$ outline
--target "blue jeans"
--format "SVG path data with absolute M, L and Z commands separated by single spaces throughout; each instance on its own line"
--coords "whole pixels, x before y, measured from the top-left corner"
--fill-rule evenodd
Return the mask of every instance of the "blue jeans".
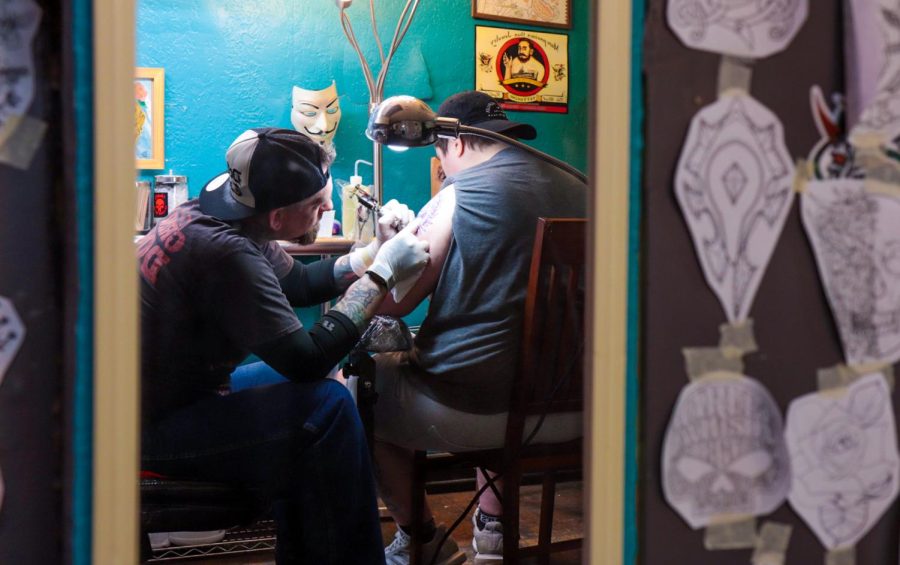
M 280 564 L 384 564 L 384 557 L 372 470 L 364 433 L 356 407 L 346 389 L 340 383 L 328 379 L 307 383 L 286 382 L 269 386 L 261 386 L 222 396 L 211 394 L 146 426 L 143 432 L 142 469 L 169 476 L 239 484 L 260 489 L 267 503 L 272 503 L 278 528 L 276 562 Z
M 230 380 L 230 389 L 232 393 L 260 386 L 289 382 L 290 381 L 264 362 L 255 362 L 239 366 L 232 372 Z

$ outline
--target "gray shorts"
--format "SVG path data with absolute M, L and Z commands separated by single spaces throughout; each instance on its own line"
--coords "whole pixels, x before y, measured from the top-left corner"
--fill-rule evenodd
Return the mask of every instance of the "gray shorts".
M 441 378 L 427 373 L 410 363 L 408 352 L 376 354 L 376 388 L 379 394 L 375 407 L 375 435 L 377 439 L 410 449 L 458 452 L 500 447 L 504 445 L 507 413 L 485 415 L 464 412 L 444 405 L 422 393 L 409 379 Z M 572 440 L 582 436 L 582 412 L 573 412 L 550 416 L 546 418 L 532 443 L 557 443 Z M 533 416 L 526 420 L 523 436 L 530 435 L 540 416 Z

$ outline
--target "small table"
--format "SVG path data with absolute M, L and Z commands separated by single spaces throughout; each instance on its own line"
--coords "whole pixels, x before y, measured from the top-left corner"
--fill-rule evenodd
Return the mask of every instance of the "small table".
M 342 255 L 348 253 L 355 240 L 352 240 L 339 237 L 322 237 L 317 239 L 315 243 L 307 245 L 302 245 L 284 241 L 279 242 L 283 249 L 292 256 L 318 256 L 323 257 L 337 255 Z

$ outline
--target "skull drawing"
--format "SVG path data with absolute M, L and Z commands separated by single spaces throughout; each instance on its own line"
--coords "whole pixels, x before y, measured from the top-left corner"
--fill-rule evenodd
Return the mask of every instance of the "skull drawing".
M 680 394 L 664 440 L 662 469 L 664 495 L 671 506 L 695 529 L 705 526 L 718 515 L 765 515 L 781 504 L 788 492 L 790 475 L 789 463 L 782 433 L 782 420 L 777 406 L 766 389 L 750 378 L 734 374 L 731 378 L 705 377 L 691 383 Z

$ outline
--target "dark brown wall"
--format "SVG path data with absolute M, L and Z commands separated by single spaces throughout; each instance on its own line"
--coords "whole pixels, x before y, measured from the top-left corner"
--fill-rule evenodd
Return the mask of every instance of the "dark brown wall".
M 61 401 L 63 388 L 62 353 L 62 227 L 66 220 L 62 199 L 63 167 L 60 83 L 60 3 L 55 0 L 38 2 L 44 13 L 34 44 L 36 78 L 34 99 L 28 114 L 49 123 L 46 135 L 27 171 L 0 164 L 0 294 L 12 300 L 27 329 L 27 335 L 0 388 L 0 465 L 6 490 L 0 514 L 0 564 L 61 564 L 62 524 L 62 466 Z
M 677 395 L 687 382 L 681 348 L 718 345 L 718 326 L 726 320 L 715 294 L 706 283 L 673 191 L 673 175 L 690 121 L 699 109 L 715 100 L 720 56 L 686 48 L 668 28 L 664 19 L 665 0 L 650 0 L 647 13 L 645 48 L 646 124 L 645 128 L 644 219 L 640 433 L 639 540 L 640 562 L 648 565 L 749 563 L 750 550 L 709 552 L 703 549 L 703 531 L 693 531 L 663 499 L 660 475 L 662 441 Z M 760 352 L 745 357 L 746 373 L 761 381 L 771 392 L 784 413 L 791 399 L 816 389 L 816 370 L 842 361 L 838 338 L 799 216 L 799 202 L 796 198 L 751 310 Z M 786 51 L 756 62 L 750 93 L 779 117 L 784 123 L 787 147 L 794 158 L 805 158 L 818 138 L 808 107 L 809 86 L 819 84 L 826 93 L 842 89 L 842 58 L 840 0 L 811 0 L 809 19 Z M 857 563 L 871 565 L 898 563 L 898 506 L 897 502 L 858 546 Z M 790 564 L 823 563 L 824 547 L 786 503 L 766 518 L 795 526 L 786 560 Z

